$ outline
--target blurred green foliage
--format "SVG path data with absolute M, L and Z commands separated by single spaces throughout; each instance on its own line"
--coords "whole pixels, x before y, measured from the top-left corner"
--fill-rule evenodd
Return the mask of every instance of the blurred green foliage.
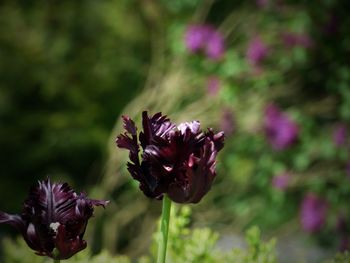
M 2 183 L 0 185 L 1 198 L 0 208 L 11 210 L 19 209 L 29 187 L 38 179 L 44 178 L 49 175 L 60 180 L 68 180 L 80 187 L 97 182 L 102 170 L 106 154 L 105 147 L 110 130 L 124 105 L 139 91 L 146 76 L 150 58 L 149 45 L 149 36 L 138 4 L 128 1 L 2 1 L 0 6 L 0 155 Z M 122 25 L 128 23 L 128 29 Z M 14 186 L 17 194 L 13 195 Z

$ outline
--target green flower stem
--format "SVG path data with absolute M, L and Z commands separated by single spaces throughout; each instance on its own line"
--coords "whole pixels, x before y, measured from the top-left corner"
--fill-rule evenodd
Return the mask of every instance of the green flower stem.
M 157 263 L 165 263 L 166 257 L 167 244 L 168 236 L 169 224 L 170 216 L 171 204 L 171 200 L 165 195 L 163 199 L 162 212 L 161 218 L 160 235 L 161 233 L 160 239 L 158 245 L 158 254 Z

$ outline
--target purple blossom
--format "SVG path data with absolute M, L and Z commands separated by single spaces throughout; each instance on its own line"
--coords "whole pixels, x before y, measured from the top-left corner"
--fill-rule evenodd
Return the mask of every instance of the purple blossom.
M 346 142 L 346 137 L 347 129 L 345 124 L 338 124 L 335 128 L 333 132 L 333 140 L 334 144 L 338 147 L 344 146 L 345 140 Z
M 286 173 L 281 173 L 283 174 L 276 175 L 273 177 L 272 182 L 272 186 L 275 188 L 280 190 L 284 190 L 289 186 L 290 182 L 290 174 Z
M 250 63 L 255 66 L 257 66 L 265 59 L 268 54 L 269 51 L 268 48 L 259 36 L 256 36 L 250 40 L 246 53 L 246 57 L 249 62 Z
M 271 104 L 266 107 L 265 111 L 264 124 L 265 133 L 269 142 L 275 150 L 283 150 L 289 147 L 297 141 L 299 133 L 299 129 L 297 124 L 292 120 L 275 105 Z
M 215 133 L 210 129 L 205 133 L 200 130 L 200 123 L 197 121 L 181 123 L 177 126 L 171 122 L 167 117 L 159 113 L 149 117 L 146 111 L 142 113 L 142 123 L 143 129 L 138 136 L 135 124 L 129 117 L 123 116 L 124 127 L 126 132 L 118 136 L 116 141 L 119 148 L 124 148 L 129 150 L 129 156 L 128 169 L 133 178 L 140 182 L 140 188 L 146 196 L 159 199 L 166 193 L 172 201 L 179 203 L 198 203 L 202 198 L 210 189 L 213 181 L 216 176 L 215 166 L 217 153 L 223 148 L 224 138 L 224 132 Z M 140 161 L 139 155 L 140 145 L 143 151 Z
M 215 28 L 210 25 L 191 25 L 187 27 L 185 34 L 185 43 L 186 47 L 190 52 L 195 53 L 202 51 L 207 55 L 207 57 L 213 60 L 218 60 L 222 58 L 225 52 L 224 38 L 221 33 L 216 30 Z
M 0 223 L 8 224 L 15 228 L 19 231 L 30 248 L 36 251 L 36 254 L 49 257 L 60 260 L 69 258 L 86 247 L 86 242 L 83 238 L 88 221 L 93 214 L 94 206 L 103 206 L 107 205 L 108 201 L 93 200 L 89 199 L 82 193 L 78 194 L 73 191 L 67 183 L 52 183 L 49 179 L 38 183 L 38 186 L 32 188 L 27 199 L 25 200 L 23 210 L 20 215 L 14 215 L 5 213 L 0 211 Z
M 321 230 L 321 229 L 325 223 L 328 209 L 328 205 L 327 202 L 313 193 L 308 193 L 304 198 L 301 205 L 300 218 L 303 229 L 307 232 L 311 233 L 315 233 Z
M 219 90 L 221 85 L 220 80 L 219 78 L 215 76 L 212 76 L 207 79 L 207 91 L 209 95 L 214 96 L 218 94 Z
M 304 33 L 296 33 L 288 32 L 282 34 L 282 40 L 286 47 L 293 47 L 300 46 L 306 48 L 310 48 L 312 45 L 312 41 L 308 35 Z
M 202 25 L 190 25 L 189 27 L 188 25 L 185 35 L 185 42 L 187 49 L 193 53 L 197 52 L 201 49 L 204 48 L 207 38 L 208 31 L 206 27 Z

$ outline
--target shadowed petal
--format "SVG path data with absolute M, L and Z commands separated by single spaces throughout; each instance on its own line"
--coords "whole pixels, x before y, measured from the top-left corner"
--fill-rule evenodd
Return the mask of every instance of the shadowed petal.
M 58 252 L 58 255 L 53 255 L 52 257 L 60 260 L 69 258 L 78 252 L 86 248 L 87 244 L 84 240 L 80 239 L 80 237 L 71 238 L 67 236 L 68 230 L 67 232 L 64 225 L 60 225 L 57 230 L 57 235 L 56 237 L 55 246 Z

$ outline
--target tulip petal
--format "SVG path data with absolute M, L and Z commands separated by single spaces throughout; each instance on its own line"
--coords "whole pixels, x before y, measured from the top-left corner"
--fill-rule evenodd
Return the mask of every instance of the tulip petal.
M 18 215 L 7 214 L 7 213 L 0 211 L 0 224 L 7 224 L 13 227 L 19 231 L 23 233 L 25 232 L 25 224 L 22 218 Z
M 53 255 L 53 258 L 60 260 L 69 258 L 78 252 L 86 248 L 87 244 L 85 240 L 83 240 L 79 237 L 71 238 L 67 236 L 68 230 L 67 232 L 64 225 L 60 225 L 57 231 L 57 235 L 55 241 L 55 246 L 58 251 L 58 255 Z

